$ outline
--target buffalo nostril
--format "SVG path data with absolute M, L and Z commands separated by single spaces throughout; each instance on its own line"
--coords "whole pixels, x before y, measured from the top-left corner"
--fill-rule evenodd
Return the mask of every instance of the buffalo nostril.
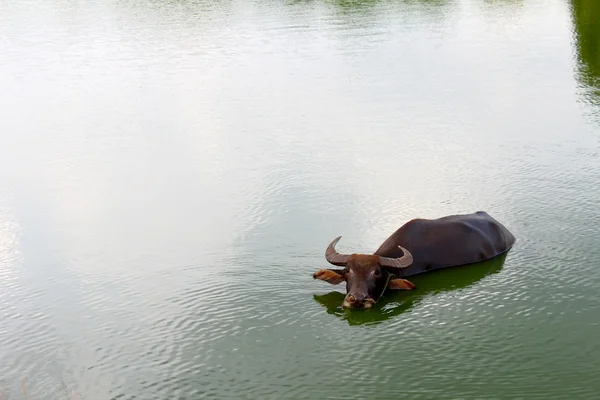
M 348 300 L 352 302 L 355 301 L 355 297 L 353 295 L 349 295 L 348 298 Z

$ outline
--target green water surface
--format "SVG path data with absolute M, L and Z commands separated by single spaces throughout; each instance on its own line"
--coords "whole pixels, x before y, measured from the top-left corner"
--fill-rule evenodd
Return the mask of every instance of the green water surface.
M 0 398 L 24 399 L 51 399 L 598 399 L 600 384 L 600 3 L 593 0 L 208 1 L 114 0 L 91 2 L 56 0 L 4 0 L 0 10 Z M 506 256 L 480 264 L 414 277 L 417 291 L 387 294 L 371 311 L 342 310 L 343 287 L 312 280 L 312 273 L 325 266 L 325 247 L 340 234 L 339 252 L 372 252 L 405 221 L 485 210 L 515 234 L 518 243 Z

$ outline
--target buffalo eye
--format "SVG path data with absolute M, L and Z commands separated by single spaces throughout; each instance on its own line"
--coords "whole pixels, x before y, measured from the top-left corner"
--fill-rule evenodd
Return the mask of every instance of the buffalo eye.
M 381 271 L 379 270 L 375 270 L 374 272 L 374 276 L 376 277 L 380 277 L 381 275 Z

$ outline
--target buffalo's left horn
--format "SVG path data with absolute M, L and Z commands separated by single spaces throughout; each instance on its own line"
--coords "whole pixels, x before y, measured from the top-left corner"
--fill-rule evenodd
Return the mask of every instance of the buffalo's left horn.
M 349 256 L 341 254 L 336 251 L 335 246 L 341 238 L 341 236 L 339 236 L 330 243 L 326 250 L 325 256 L 327 261 L 332 264 L 338 266 L 345 266 L 348 260 Z
M 411 253 L 406 249 L 401 246 L 398 246 L 404 253 L 402 257 L 398 258 L 394 258 L 380 257 L 380 265 L 385 267 L 396 268 L 406 268 L 413 263 L 413 258 Z

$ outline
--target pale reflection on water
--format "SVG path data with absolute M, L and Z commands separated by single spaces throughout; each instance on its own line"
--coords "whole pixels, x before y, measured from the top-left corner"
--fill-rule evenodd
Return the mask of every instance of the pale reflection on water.
M 413 399 L 594 398 L 600 351 L 595 335 L 600 304 L 596 296 L 600 191 L 596 183 L 600 166 L 597 116 L 598 70 L 598 8 L 593 1 L 440 1 L 152 2 L 112 1 L 94 4 L 33 0 L 0 3 L 0 316 L 0 396 L 20 397 L 22 378 L 32 399 L 67 397 L 66 391 L 87 399 L 138 398 L 409 398 Z M 417 278 L 419 291 L 388 296 L 373 311 L 350 313 L 340 308 L 343 289 L 312 280 L 311 273 L 324 266 L 324 249 L 331 239 L 341 234 L 340 251 L 373 251 L 399 226 L 413 217 L 435 217 L 484 209 L 511 229 L 519 242 L 504 260 Z

